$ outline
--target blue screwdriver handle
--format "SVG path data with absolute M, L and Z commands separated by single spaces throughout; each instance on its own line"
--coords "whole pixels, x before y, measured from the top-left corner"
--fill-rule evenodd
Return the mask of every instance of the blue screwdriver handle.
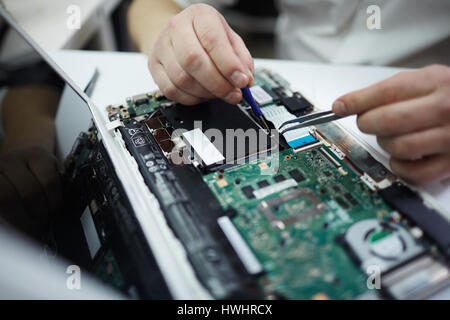
M 256 117 L 260 118 L 261 116 L 262 118 L 262 113 L 260 109 L 254 99 L 248 86 L 245 87 L 241 89 L 244 98 L 251 107 L 252 110 Z

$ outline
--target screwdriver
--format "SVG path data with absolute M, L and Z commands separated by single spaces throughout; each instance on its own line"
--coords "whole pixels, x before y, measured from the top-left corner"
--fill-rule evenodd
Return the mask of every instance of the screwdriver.
M 270 133 L 270 129 L 265 120 L 259 107 L 254 99 L 248 86 L 245 87 L 241 89 L 244 98 L 250 106 L 251 108 L 253 113 L 260 122 L 261 123 L 263 128 L 267 130 L 268 133 Z

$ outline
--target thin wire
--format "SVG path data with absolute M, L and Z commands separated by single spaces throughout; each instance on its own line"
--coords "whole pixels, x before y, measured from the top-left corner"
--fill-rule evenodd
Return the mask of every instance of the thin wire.
M 157 110 L 156 110 L 149 114 L 145 120 L 146 121 L 150 120 L 154 115 L 160 111 L 158 108 Z

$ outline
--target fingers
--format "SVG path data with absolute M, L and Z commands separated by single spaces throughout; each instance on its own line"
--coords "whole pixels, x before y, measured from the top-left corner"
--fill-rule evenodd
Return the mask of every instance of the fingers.
M 361 90 L 346 95 L 336 100 L 333 106 L 333 111 L 340 115 L 358 114 L 358 126 L 363 132 L 377 135 L 379 145 L 385 150 L 392 155 L 391 166 L 394 172 L 408 181 L 415 184 L 422 184 L 446 178 L 450 175 L 450 67 L 435 65 L 415 71 L 400 73 L 386 80 Z
M 384 137 L 403 134 L 417 131 L 447 123 L 450 121 L 450 102 L 439 98 L 439 92 L 414 99 L 383 106 L 366 112 L 358 116 L 358 126 L 362 132 Z
M 450 138 L 450 127 L 448 124 L 447 126 L 437 127 L 426 130 L 398 136 L 388 137 L 377 137 L 378 142 L 381 148 L 382 148 L 394 157 L 399 159 L 412 160 L 419 159 L 430 155 L 447 153 L 449 152 Z
M 193 96 L 179 88 L 174 85 L 169 78 L 166 71 L 163 66 L 159 63 L 154 61 L 148 65 L 149 67 L 155 82 L 166 97 L 170 99 L 178 102 L 185 105 L 193 105 L 198 104 L 204 101 L 204 100 L 198 97 Z
M 254 61 L 249 51 L 241 37 L 230 27 L 223 16 L 219 15 L 225 30 L 227 33 L 228 38 L 236 54 L 240 59 L 242 64 L 248 68 L 249 72 L 250 81 L 253 82 L 254 80 L 253 76 L 254 70 Z
M 254 69 L 254 61 L 250 53 L 241 37 L 235 32 L 230 28 L 228 26 L 227 31 L 227 32 L 233 48 L 235 52 L 240 59 L 242 63 L 248 67 L 250 72 L 250 80 L 249 85 L 253 85 L 254 81 L 254 75 L 253 77 Z
M 361 114 L 377 107 L 426 95 L 435 90 L 437 82 L 432 79 L 428 80 L 431 72 L 430 67 L 414 71 L 402 72 L 392 77 L 368 87 L 345 95 L 337 99 L 333 105 L 333 110 L 336 114 L 344 116 L 354 114 Z
M 251 75 L 250 69 L 244 65 L 236 54 L 228 36 L 227 30 L 228 26 L 222 19 L 220 15 L 214 10 L 213 12 L 206 7 L 202 7 L 194 18 L 193 24 L 194 30 L 200 43 L 220 72 L 234 87 L 241 88 L 245 86 L 249 83 Z
M 180 90 L 187 93 L 192 96 L 203 99 L 211 99 L 215 97 L 204 88 L 190 75 L 179 65 L 173 52 L 173 47 L 168 36 L 161 40 L 164 42 L 164 45 L 158 47 L 155 51 L 156 56 L 159 57 L 159 62 L 163 67 L 169 79 L 174 86 Z
M 219 98 L 231 104 L 238 104 L 242 99 L 240 88 L 253 83 L 253 60 L 241 38 L 230 28 L 223 17 L 213 7 L 202 4 L 198 4 L 189 7 L 171 20 L 166 28 L 160 35 L 153 48 L 149 61 L 149 68 L 155 81 L 166 96 L 178 102 L 185 104 L 195 104 L 204 99 Z
M 419 160 L 403 160 L 392 158 L 390 162 L 391 168 L 393 172 L 404 179 L 411 184 L 422 185 L 436 181 L 443 180 L 450 177 L 450 154 L 442 154 L 433 156 Z
M 180 66 L 214 96 L 223 99 L 229 103 L 234 104 L 238 103 L 242 98 L 240 90 L 233 86 L 219 71 L 200 43 L 193 28 L 184 28 L 171 33 L 171 41 L 173 45 L 174 53 L 176 60 Z

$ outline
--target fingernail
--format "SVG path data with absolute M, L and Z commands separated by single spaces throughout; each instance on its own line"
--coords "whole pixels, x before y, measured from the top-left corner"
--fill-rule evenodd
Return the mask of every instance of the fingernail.
M 334 102 L 332 108 L 334 113 L 338 115 L 344 115 L 348 112 L 347 111 L 345 104 L 341 101 L 340 102 L 339 100 Z
M 249 81 L 249 77 L 243 73 L 238 71 L 235 71 L 231 76 L 231 81 L 234 86 L 238 88 L 242 88 L 246 86 L 247 85 Z
M 251 86 L 254 84 L 254 78 L 252 74 L 249 78 L 249 82 L 248 85 Z
M 241 93 L 236 91 L 232 91 L 225 96 L 224 100 L 229 103 L 232 104 L 236 104 L 240 102 L 241 98 Z

